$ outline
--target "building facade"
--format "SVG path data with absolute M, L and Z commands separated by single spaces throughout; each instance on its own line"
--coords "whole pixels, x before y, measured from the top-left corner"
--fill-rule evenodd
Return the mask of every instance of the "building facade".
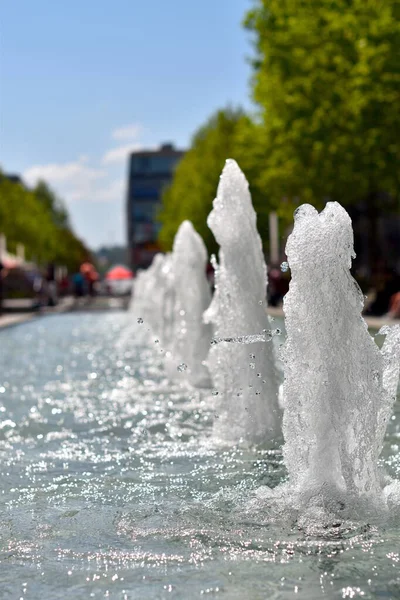
M 126 211 L 128 244 L 130 261 L 133 269 L 147 268 L 151 262 L 155 253 L 159 251 L 157 241 L 159 226 L 156 219 L 161 203 L 162 191 L 171 182 L 175 167 L 185 152 L 175 149 L 172 144 L 165 144 L 155 151 L 147 150 L 132 152 L 129 159 L 129 167 Z

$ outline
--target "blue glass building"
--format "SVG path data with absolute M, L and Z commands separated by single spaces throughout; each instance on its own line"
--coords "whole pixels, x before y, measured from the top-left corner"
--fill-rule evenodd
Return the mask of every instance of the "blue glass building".
M 156 218 L 160 206 L 163 189 L 171 182 L 174 170 L 184 152 L 174 148 L 172 144 L 163 144 L 159 150 L 146 150 L 132 152 L 129 159 L 129 167 L 126 211 L 128 244 L 131 266 L 135 269 L 148 267 L 154 255 L 158 250 L 157 239 L 159 228 Z

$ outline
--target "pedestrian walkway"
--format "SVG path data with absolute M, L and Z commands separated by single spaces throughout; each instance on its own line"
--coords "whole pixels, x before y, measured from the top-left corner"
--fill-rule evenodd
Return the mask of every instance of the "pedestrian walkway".
M 28 311 L 26 312 L 4 313 L 0 317 L 0 329 L 24 323 L 43 315 L 66 312 L 70 310 L 74 303 L 74 297 L 66 297 L 60 299 L 56 307 L 44 307 L 38 310 Z
M 370 329 L 379 330 L 382 326 L 387 325 L 391 325 L 400 324 L 400 319 L 392 319 L 385 316 L 380 317 L 368 316 L 362 316 Z M 284 318 L 284 313 L 282 307 L 273 307 L 269 306 L 267 309 L 268 314 L 273 317 L 279 317 Z
M 62 298 L 56 307 L 46 307 L 36 311 L 16 313 L 7 313 L 0 316 L 0 329 L 26 322 L 43 315 L 60 313 L 72 311 L 93 311 L 116 310 L 127 310 L 130 301 L 129 297 L 88 297 L 76 299 L 73 297 Z M 364 316 L 366 323 L 370 329 L 378 330 L 385 325 L 389 325 L 400 324 L 400 320 L 383 317 Z M 284 318 L 283 307 L 268 307 L 267 311 L 270 316 Z
M 32 312 L 27 313 L 11 314 L 4 314 L 0 316 L 0 329 L 25 322 L 31 320 L 36 314 Z
M 53 307 L 44 307 L 39 310 L 22 312 L 16 312 L 4 313 L 0 318 L 0 330 L 7 327 L 24 323 L 44 315 L 54 314 L 75 311 L 90 311 L 123 310 L 127 310 L 130 302 L 130 297 L 126 296 L 116 297 L 100 296 L 77 298 L 70 296 L 59 299 L 57 306 Z

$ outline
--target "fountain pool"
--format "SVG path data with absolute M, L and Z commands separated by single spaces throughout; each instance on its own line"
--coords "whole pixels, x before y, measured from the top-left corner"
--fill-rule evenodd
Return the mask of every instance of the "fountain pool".
M 209 392 L 169 383 L 163 369 L 163 349 L 144 323 L 137 323 L 130 313 L 76 314 L 48 317 L 0 332 L 0 471 L 1 475 L 0 568 L 0 599 L 64 599 L 111 598 L 115 599 L 214 598 L 244 599 L 398 598 L 400 594 L 400 524 L 389 520 L 382 524 L 362 522 L 321 531 L 318 522 L 301 531 L 289 512 L 284 519 L 277 520 L 264 509 L 249 502 L 260 485 L 275 487 L 286 478 L 281 452 L 216 446 L 212 434 L 216 400 Z M 400 403 L 398 398 L 385 438 L 382 460 L 389 474 L 400 478 Z

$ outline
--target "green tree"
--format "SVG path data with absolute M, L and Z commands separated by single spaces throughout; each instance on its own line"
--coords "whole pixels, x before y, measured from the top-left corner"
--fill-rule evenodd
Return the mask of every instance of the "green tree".
M 68 224 L 68 215 L 62 204 L 55 196 L 48 186 L 43 183 L 32 191 L 27 189 L 19 183 L 11 181 L 0 172 L 0 233 L 6 234 L 8 247 L 11 252 L 15 252 L 18 243 L 22 243 L 25 247 L 26 258 L 44 266 L 49 262 L 67 266 L 71 270 L 76 269 L 82 261 L 89 257 L 89 252 L 85 246 L 74 234 Z
M 69 226 L 69 220 L 68 213 L 63 202 L 48 185 L 44 180 L 40 180 L 35 187 L 33 191 L 39 200 L 47 209 L 50 213 L 53 221 L 56 226 L 68 228 Z
M 159 239 L 164 250 L 171 250 L 175 233 L 183 220 L 189 219 L 203 238 L 209 252 L 217 252 L 217 246 L 212 234 L 207 225 L 207 217 L 212 208 L 212 202 L 215 197 L 221 172 L 227 158 L 235 158 L 249 179 L 254 204 L 259 217 L 260 232 L 267 234 L 267 215 L 268 205 L 267 198 L 256 184 L 251 184 L 256 181 L 255 174 L 261 163 L 255 164 L 254 157 L 247 149 L 254 147 L 248 145 L 247 141 L 259 129 L 242 110 L 229 108 L 217 112 L 194 135 L 191 146 L 178 165 L 172 182 L 163 195 L 163 205 L 159 216 L 162 226 Z M 256 156 L 262 162 L 264 157 Z
M 338 200 L 346 205 L 362 202 L 372 224 L 378 210 L 397 210 L 399 197 L 400 119 L 399 103 L 400 97 L 400 0 L 257 0 L 253 9 L 247 15 L 245 25 L 254 34 L 256 53 L 254 61 L 253 95 L 261 110 L 263 133 L 257 138 L 266 157 L 264 169 L 260 172 L 258 183 L 276 204 L 285 196 L 289 207 L 307 201 L 321 208 L 327 198 Z

